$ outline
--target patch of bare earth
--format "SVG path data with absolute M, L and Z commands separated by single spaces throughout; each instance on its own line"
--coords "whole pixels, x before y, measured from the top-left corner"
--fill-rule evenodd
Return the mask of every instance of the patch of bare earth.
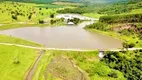
M 48 79 L 47 73 L 48 75 L 49 73 L 53 76 L 58 77 L 64 80 L 87 80 L 87 79 L 84 73 L 74 65 L 72 61 L 67 58 L 66 58 L 62 56 L 56 56 L 58 57 L 54 57 L 51 61 L 47 67 L 47 69 L 45 73 L 45 80 L 49 80 Z

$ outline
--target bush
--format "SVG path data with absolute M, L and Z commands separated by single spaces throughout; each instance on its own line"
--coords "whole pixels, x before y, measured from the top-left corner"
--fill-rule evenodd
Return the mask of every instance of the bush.
M 15 64 L 19 64 L 20 62 L 18 58 L 16 57 L 15 56 L 13 63 Z
M 116 72 L 114 71 L 111 72 L 107 75 L 114 78 L 118 78 L 118 76 Z
M 54 18 L 54 14 L 50 14 L 50 18 Z
M 97 63 L 99 64 L 94 64 L 94 66 L 90 69 L 92 70 L 92 74 L 98 74 L 100 76 L 108 76 L 108 75 L 111 71 L 111 69 L 107 66 L 106 66 L 102 63 Z
M 74 22 L 72 23 L 77 24 L 82 21 L 78 18 L 73 18 L 75 19 L 68 19 L 67 23 L 68 22 Z
M 121 33 L 119 34 L 130 36 L 128 35 L 132 35 L 136 33 L 134 30 L 130 29 L 125 29 L 118 32 Z
M 108 26 L 108 24 L 100 22 L 96 23 L 90 25 L 88 25 L 84 28 L 93 28 L 99 30 L 106 31 Z
M 127 46 L 130 48 L 136 47 L 135 46 L 135 44 L 133 43 L 131 43 Z
M 17 20 L 17 18 L 18 20 L 17 15 L 12 15 L 12 19 Z
M 125 49 L 129 48 L 128 43 L 124 42 L 122 44 L 123 48 L 127 48 Z
M 29 21 L 31 18 L 32 18 L 32 14 L 28 16 Z
M 44 20 L 39 20 L 39 24 L 44 24 Z
M 54 20 L 50 20 L 50 24 L 52 25 L 53 24 L 57 22 Z

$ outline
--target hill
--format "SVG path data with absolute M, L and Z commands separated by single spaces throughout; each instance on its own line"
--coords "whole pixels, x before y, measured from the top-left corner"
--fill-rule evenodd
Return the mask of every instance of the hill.
M 37 3 L 52 3 L 53 0 L 0 0 L 1 1 L 10 1 L 21 2 L 25 2 L 32 3 L 30 2 Z
M 59 2 L 80 2 L 83 3 L 81 2 L 85 3 L 83 2 L 87 3 L 86 2 L 90 3 L 94 2 L 92 3 L 113 3 L 121 1 L 128 1 L 126 0 L 0 0 L 1 1 L 12 1 L 25 2 L 29 2 L 42 3 L 46 3 Z

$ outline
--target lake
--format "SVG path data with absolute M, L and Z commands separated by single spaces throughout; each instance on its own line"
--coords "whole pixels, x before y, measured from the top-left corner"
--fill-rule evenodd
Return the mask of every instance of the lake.
M 9 35 L 31 41 L 45 45 L 48 48 L 53 48 L 70 49 L 90 49 L 88 50 L 97 49 L 106 49 L 117 48 L 121 48 L 122 46 L 122 41 L 112 38 L 108 36 L 103 35 L 98 33 L 94 33 L 87 31 L 84 29 L 82 28 L 85 27 L 85 26 L 93 23 L 92 21 L 87 21 L 89 22 L 83 22 L 77 25 L 68 25 L 64 26 L 50 27 L 29 27 L 19 28 L 7 30 L 0 31 L 0 34 L 4 34 Z

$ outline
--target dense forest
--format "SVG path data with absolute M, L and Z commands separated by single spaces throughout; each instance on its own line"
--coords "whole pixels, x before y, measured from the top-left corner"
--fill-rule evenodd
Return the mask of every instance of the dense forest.
M 142 75 L 141 70 L 142 72 L 142 50 L 138 50 L 134 51 L 130 51 L 124 52 L 126 51 L 122 52 L 106 52 L 106 54 L 104 58 L 103 57 L 102 61 L 105 62 L 110 68 L 121 71 L 122 73 L 123 71 L 124 77 L 128 80 L 142 80 L 142 76 L 140 75 Z M 117 77 L 116 73 L 112 72 L 109 76 L 112 76 Z

